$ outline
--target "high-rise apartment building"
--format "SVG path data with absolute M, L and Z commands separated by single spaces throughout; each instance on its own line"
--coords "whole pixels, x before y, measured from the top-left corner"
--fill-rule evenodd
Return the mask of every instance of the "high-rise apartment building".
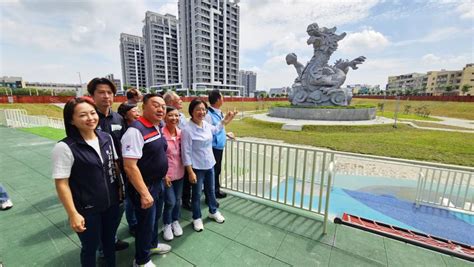
M 238 85 L 239 55 L 239 24 L 240 8 L 237 0 L 232 1 L 228 0 L 179 0 L 178 4 L 180 44 L 181 54 L 181 66 L 183 86 L 195 91 L 199 91 L 213 89 L 220 89 L 223 93 L 228 92 L 239 94 L 242 86 Z
M 257 74 L 254 72 L 250 71 L 240 70 L 239 73 L 238 84 L 244 86 L 242 89 L 241 95 L 246 97 L 253 96 L 256 90 L 256 82 Z
M 147 83 L 150 88 L 163 85 L 175 84 L 180 83 L 179 49 L 178 30 L 178 21 L 175 16 L 168 14 L 163 15 L 149 11 L 147 11 L 144 22 L 143 31 L 143 37 L 145 41 L 146 67 L 146 71 Z
M 130 86 L 143 88 L 147 86 L 146 80 L 145 67 L 145 60 L 144 41 L 142 37 L 137 36 L 124 33 L 120 33 L 120 49 L 121 61 L 123 84 L 125 86 Z

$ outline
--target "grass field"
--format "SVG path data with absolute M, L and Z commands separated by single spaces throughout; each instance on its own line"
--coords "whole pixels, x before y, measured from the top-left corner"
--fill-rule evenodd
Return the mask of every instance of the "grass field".
M 302 132 L 281 131 L 281 124 L 264 122 L 249 118 L 239 121 L 235 121 L 226 127 L 228 131 L 232 131 L 239 137 L 254 137 L 285 141 L 286 143 L 308 145 L 342 151 L 383 156 L 427 161 L 468 166 L 474 166 L 474 134 L 423 130 L 416 129 L 406 125 L 401 125 L 396 129 L 389 125 L 367 126 L 305 126 Z M 23 131 L 28 132 L 54 140 L 61 140 L 65 135 L 64 131 L 45 127 L 24 128 Z
M 436 118 L 426 118 L 411 114 L 403 114 L 403 105 L 410 104 L 413 109 L 419 106 L 427 105 L 432 115 L 474 120 L 474 103 L 454 102 L 424 101 L 400 101 L 400 109 L 399 118 L 404 119 L 411 119 L 431 121 L 436 121 Z M 52 104 L 0 104 L 0 108 L 17 108 L 27 110 L 28 114 L 35 115 L 46 115 L 52 117 L 62 117 L 62 109 Z M 233 110 L 235 108 L 240 111 L 244 111 L 268 109 L 271 106 L 276 103 L 284 104 L 287 101 L 270 101 L 266 102 L 225 102 L 222 111 Z M 383 116 L 392 117 L 395 110 L 396 100 L 385 100 L 385 110 Z M 373 99 L 360 99 L 354 98 L 352 102 L 354 104 L 367 104 L 376 105 L 383 102 L 383 100 Z M 187 110 L 189 103 L 184 102 L 183 112 L 187 115 Z M 114 103 L 113 109 L 116 110 L 120 103 Z M 380 111 L 377 115 L 381 115 Z
M 453 102 L 431 101 L 416 101 L 400 100 L 400 110 L 402 113 L 404 109 L 404 105 L 408 104 L 412 106 L 412 110 L 417 107 L 421 106 L 426 105 L 431 112 L 431 115 L 473 120 L 474 120 L 474 103 L 470 102 Z M 385 102 L 384 106 L 385 111 L 394 112 L 396 104 L 396 100 L 371 99 L 363 99 L 353 98 L 352 104 L 375 104 Z
M 6 108 L 17 109 L 25 109 L 29 115 L 46 115 L 50 117 L 62 118 L 63 116 L 61 108 L 52 104 L 0 104 L 0 109 Z M 275 103 L 283 103 L 285 102 L 271 101 L 265 102 L 225 102 L 222 108 L 223 111 L 234 110 L 234 108 L 239 111 L 245 111 L 262 110 L 267 109 Z M 188 111 L 189 102 L 185 102 L 183 105 L 183 113 L 187 116 L 189 116 Z M 117 110 L 120 103 L 113 103 L 113 110 Z
M 410 159 L 468 166 L 474 166 L 474 134 L 437 131 L 421 130 L 405 125 L 401 125 L 396 130 L 390 125 L 366 126 L 305 126 L 301 132 L 281 131 L 281 124 L 264 122 L 248 118 L 241 121 L 234 121 L 225 128 L 229 131 L 235 132 L 236 136 L 247 137 L 256 137 L 269 139 L 282 140 L 288 143 L 308 145 L 342 151 Z
M 56 129 L 48 127 L 36 127 L 32 128 L 20 128 L 20 130 L 34 134 L 40 136 L 53 140 L 57 141 L 63 139 L 66 135 L 65 136 L 65 131 L 61 129 Z

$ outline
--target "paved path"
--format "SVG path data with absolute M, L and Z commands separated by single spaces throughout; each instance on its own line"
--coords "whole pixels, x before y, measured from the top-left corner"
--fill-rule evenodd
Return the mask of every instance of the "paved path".
M 394 124 L 394 120 L 386 117 L 377 116 L 375 120 L 357 121 L 338 121 L 304 120 L 300 120 L 281 118 L 270 117 L 266 112 L 265 114 L 261 114 L 251 115 L 250 116 L 256 119 L 269 122 L 280 123 L 284 124 L 283 129 L 287 129 L 293 126 L 297 126 L 297 129 L 301 130 L 301 126 L 308 125 L 337 126 L 347 125 L 348 126 L 357 126 L 380 125 L 387 125 Z M 436 123 L 442 125 L 461 127 L 466 128 L 466 130 L 458 129 L 450 129 L 430 127 L 425 127 L 417 125 L 411 121 L 403 120 L 399 120 L 398 123 L 407 124 L 417 129 L 430 130 L 454 132 L 474 133 L 474 121 L 468 120 L 444 117 L 432 116 L 435 118 L 441 119 L 443 121 L 420 121 L 423 122 Z
M 432 116 L 433 118 L 437 118 L 442 120 L 443 121 L 433 122 L 431 123 L 436 123 L 451 126 L 453 126 L 466 128 L 474 130 L 474 120 L 470 120 L 454 118 L 437 116 Z
M 389 124 L 393 123 L 393 120 L 388 118 L 382 117 L 378 117 L 374 120 L 356 121 L 333 121 L 311 120 L 300 120 L 281 118 L 270 117 L 266 114 L 258 114 L 251 116 L 256 119 L 270 122 L 287 124 L 294 125 L 351 125 L 355 126 L 368 125 L 372 125 Z

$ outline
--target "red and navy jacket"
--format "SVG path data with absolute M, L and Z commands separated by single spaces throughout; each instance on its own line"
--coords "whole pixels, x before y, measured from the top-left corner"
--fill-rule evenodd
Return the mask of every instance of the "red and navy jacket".
M 142 150 L 142 157 L 137 161 L 137 165 L 140 171 L 144 181 L 147 185 L 160 180 L 166 176 L 168 169 L 168 162 L 166 153 L 167 149 L 167 142 L 162 133 L 161 128 L 157 129 L 153 124 L 144 118 L 142 116 L 128 126 L 138 129 L 142 135 L 144 140 L 144 146 Z
M 114 165 L 114 160 L 112 138 L 109 134 L 99 131 L 95 131 L 99 141 L 100 150 L 103 162 L 101 160 L 96 150 L 86 143 L 80 135 L 70 136 L 63 139 L 62 142 L 66 143 L 71 150 L 74 158 L 74 161 L 69 179 L 69 184 L 76 209 L 81 215 L 96 214 L 102 212 L 111 206 L 119 203 L 119 183 L 117 180 Z

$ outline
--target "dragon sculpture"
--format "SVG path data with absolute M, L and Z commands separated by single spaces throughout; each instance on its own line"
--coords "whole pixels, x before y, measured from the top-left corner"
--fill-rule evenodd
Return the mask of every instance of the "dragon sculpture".
M 297 54 L 291 53 L 286 56 L 286 61 L 288 65 L 294 65 L 298 75 L 293 85 L 289 96 L 289 100 L 293 105 L 308 106 L 348 106 L 352 97 L 352 93 L 340 88 L 345 81 L 349 68 L 356 69 L 358 64 L 362 64 L 367 59 L 363 56 L 358 57 L 351 61 L 338 59 L 333 66 L 328 65 L 329 58 L 337 49 L 338 45 L 337 43 L 345 37 L 346 33 L 336 35 L 336 26 L 329 29 L 325 27 L 320 28 L 317 23 L 312 23 L 307 28 L 307 32 L 310 37 L 307 41 L 307 45 L 313 45 L 314 51 L 314 55 L 306 66 L 297 61 Z

